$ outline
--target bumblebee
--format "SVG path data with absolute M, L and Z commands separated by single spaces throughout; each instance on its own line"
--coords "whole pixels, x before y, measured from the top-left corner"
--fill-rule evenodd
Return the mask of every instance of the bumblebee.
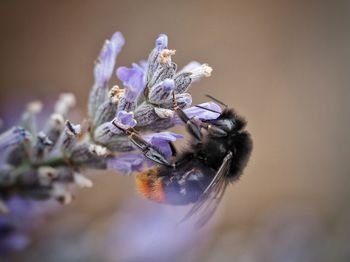
M 239 178 L 249 159 L 252 149 L 252 141 L 249 133 L 245 131 L 246 121 L 233 110 L 220 101 L 210 96 L 209 97 L 224 107 L 218 118 L 211 120 L 200 120 L 188 117 L 182 109 L 178 107 L 173 94 L 173 104 L 174 110 L 180 119 L 186 124 L 186 128 L 193 139 L 189 147 L 181 153 L 177 153 L 174 145 L 170 143 L 173 154 L 173 162 L 169 162 L 159 150 L 145 141 L 135 131 L 124 130 L 135 145 L 141 149 L 145 156 L 156 163 L 155 167 L 138 174 L 136 180 L 138 190 L 147 198 L 157 202 L 178 205 L 194 204 L 183 219 L 187 219 L 197 212 L 202 212 L 196 225 L 201 226 L 207 222 L 214 213 L 228 185 Z M 211 111 L 212 109 L 202 108 Z

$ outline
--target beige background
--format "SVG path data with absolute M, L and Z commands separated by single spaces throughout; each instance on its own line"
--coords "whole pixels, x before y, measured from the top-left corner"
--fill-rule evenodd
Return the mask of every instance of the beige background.
M 0 95 L 0 116 L 6 119 L 20 112 L 26 102 L 38 97 L 50 104 L 60 92 L 69 91 L 77 94 L 79 109 L 84 114 L 89 89 L 93 81 L 93 63 L 104 40 L 117 30 L 122 31 L 127 42 L 117 62 L 118 66 L 127 65 L 146 57 L 159 33 L 168 33 L 171 48 L 178 50 L 174 59 L 180 66 L 193 59 L 210 64 L 214 69 L 212 77 L 192 86 L 191 93 L 196 103 L 206 100 L 204 93 L 213 94 L 238 110 L 248 121 L 248 128 L 254 140 L 254 152 L 241 182 L 227 190 L 216 221 L 206 243 L 202 245 L 200 251 L 178 252 L 173 261 L 282 261 L 274 257 L 282 247 L 276 251 L 274 246 L 266 246 L 268 241 L 274 242 L 294 217 L 306 232 L 315 224 L 320 226 L 310 231 L 311 247 L 305 250 L 301 247 L 295 252 L 313 252 L 311 256 L 303 256 L 300 261 L 348 261 L 349 226 L 346 221 L 350 214 L 348 206 L 349 190 L 349 151 L 350 73 L 350 1 L 106 1 L 25 1 L 3 0 L 0 5 Z M 108 255 L 102 239 L 113 226 L 113 216 L 133 198 L 140 199 L 134 191 L 133 178 L 103 172 L 93 175 L 95 186 L 92 190 L 79 192 L 76 202 L 48 218 L 48 222 L 37 232 L 29 249 L 15 257 L 15 261 L 46 261 L 101 261 L 109 259 L 113 261 L 135 261 Z M 293 243 L 310 239 L 292 228 L 283 239 L 296 238 Z M 270 236 L 269 241 L 260 240 L 263 234 Z M 282 223 L 281 228 L 273 229 L 277 223 Z M 147 201 L 139 200 L 145 205 L 151 205 Z

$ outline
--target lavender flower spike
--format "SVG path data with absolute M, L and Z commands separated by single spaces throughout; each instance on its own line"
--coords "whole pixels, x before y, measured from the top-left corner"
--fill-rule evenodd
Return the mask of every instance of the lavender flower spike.
M 109 80 L 113 72 L 114 67 L 116 58 L 125 43 L 125 40 L 123 36 L 120 32 L 116 32 L 111 38 L 110 40 L 106 40 L 104 45 L 101 51 L 98 62 L 95 66 L 95 79 L 97 86 L 104 86 Z
M 73 94 L 62 94 L 54 106 L 54 110 L 41 126 L 36 126 L 36 120 L 42 104 L 36 102 L 29 105 L 18 126 L 0 134 L 0 210 L 13 212 L 10 201 L 13 197 L 20 197 L 24 200 L 32 199 L 39 200 L 55 199 L 62 203 L 69 203 L 73 198 L 71 189 L 75 186 L 91 188 L 92 184 L 81 172 L 88 168 L 99 169 L 111 169 L 126 174 L 142 170 L 155 164 L 143 155 L 126 133 L 125 129 L 134 130 L 168 158 L 173 155 L 171 143 L 184 136 L 165 130 L 177 124 L 183 124 L 174 110 L 172 97 L 174 92 L 177 104 L 190 118 L 215 119 L 220 115 L 222 109 L 216 104 L 211 102 L 202 104 L 198 107 L 191 107 L 192 97 L 187 91 L 191 84 L 203 77 L 209 76 L 212 70 L 207 64 L 192 62 L 177 73 L 177 66 L 172 60 L 175 51 L 168 48 L 168 38 L 164 33 L 158 36 L 146 62 L 133 63 L 131 67 L 119 67 L 116 71 L 116 75 L 123 85 L 108 85 L 115 68 L 116 59 L 125 42 L 121 32 L 116 32 L 110 39 L 106 40 L 94 68 L 94 84 L 90 92 L 88 107 L 88 119 L 75 126 L 69 120 L 70 109 L 76 104 Z M 4 241 L 13 246 L 23 247 L 26 243 L 26 238 L 12 233 L 7 236 L 1 235 L 8 225 L 16 227 L 22 224 L 23 214 L 16 214 L 20 223 L 16 225 L 6 222 L 2 228 L 0 215 L 0 253 L 2 250 Z M 148 131 L 159 132 L 149 134 Z
M 159 65 L 159 58 L 160 54 L 163 50 L 167 48 L 168 44 L 168 39 L 167 35 L 163 34 L 160 34 L 156 40 L 155 43 L 155 47 L 150 54 L 148 60 L 147 80 L 147 82 L 148 84 L 151 80 L 155 72 Z
M 110 40 L 106 40 L 94 69 L 95 82 L 93 87 L 90 93 L 88 109 L 89 109 L 89 117 L 93 118 L 97 109 L 108 97 L 108 88 L 107 84 L 112 75 L 115 64 L 116 58 L 125 42 L 123 35 L 119 32 L 116 32 Z

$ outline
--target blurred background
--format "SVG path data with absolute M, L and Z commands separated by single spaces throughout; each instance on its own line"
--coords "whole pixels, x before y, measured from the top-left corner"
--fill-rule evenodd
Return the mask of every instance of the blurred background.
M 114 31 L 121 31 L 127 40 L 116 66 L 127 66 L 148 56 L 159 33 L 168 33 L 170 48 L 178 50 L 174 60 L 180 67 L 192 60 L 209 63 L 214 69 L 212 76 L 192 86 L 191 92 L 195 103 L 207 101 L 203 94 L 212 94 L 233 107 L 248 120 L 248 128 L 254 141 L 253 154 L 241 180 L 227 190 L 216 216 L 204 230 L 198 232 L 188 228 L 174 229 L 172 222 L 178 215 L 177 208 L 159 206 L 141 198 L 135 191 L 134 178 L 106 172 L 89 172 L 95 183 L 94 189 L 80 190 L 74 202 L 47 216 L 45 222 L 34 232 L 30 247 L 12 257 L 11 261 L 334 261 L 350 261 L 350 209 L 347 203 L 350 196 L 349 156 L 350 152 L 350 102 L 350 1 L 135 1 L 78 1 L 33 1 L 2 0 L 0 6 L 0 116 L 5 122 L 5 126 L 11 124 L 25 107 L 25 103 L 35 99 L 43 100 L 49 107 L 61 92 L 74 92 L 77 96 L 78 104 L 77 115 L 85 116 L 88 93 L 93 82 L 93 64 L 105 39 L 110 37 Z M 169 223 L 155 224 L 153 216 L 164 216 Z M 115 77 L 112 82 L 118 83 Z

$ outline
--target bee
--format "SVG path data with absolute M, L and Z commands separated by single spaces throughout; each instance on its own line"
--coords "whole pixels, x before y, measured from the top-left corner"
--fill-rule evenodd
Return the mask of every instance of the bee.
M 187 219 L 196 213 L 200 213 L 199 219 L 196 224 L 199 228 L 205 224 L 215 212 L 221 200 L 228 185 L 239 178 L 249 159 L 252 149 L 252 141 L 250 135 L 245 129 L 246 121 L 231 108 L 213 97 L 208 97 L 224 106 L 221 113 L 214 111 L 220 115 L 216 119 L 208 120 L 200 120 L 188 117 L 183 110 L 178 107 L 173 94 L 173 104 L 174 110 L 180 119 L 186 124 L 186 128 L 192 138 L 193 138 L 188 148 L 179 154 L 172 143 L 169 143 L 173 153 L 173 160 L 171 164 L 159 150 L 146 142 L 135 132 L 125 130 L 128 134 L 131 141 L 142 150 L 145 156 L 156 163 L 154 167 L 136 175 L 136 184 L 139 191 L 147 198 L 156 202 L 174 205 L 184 205 L 193 204 L 183 220 Z M 201 107 L 212 112 L 213 110 Z

